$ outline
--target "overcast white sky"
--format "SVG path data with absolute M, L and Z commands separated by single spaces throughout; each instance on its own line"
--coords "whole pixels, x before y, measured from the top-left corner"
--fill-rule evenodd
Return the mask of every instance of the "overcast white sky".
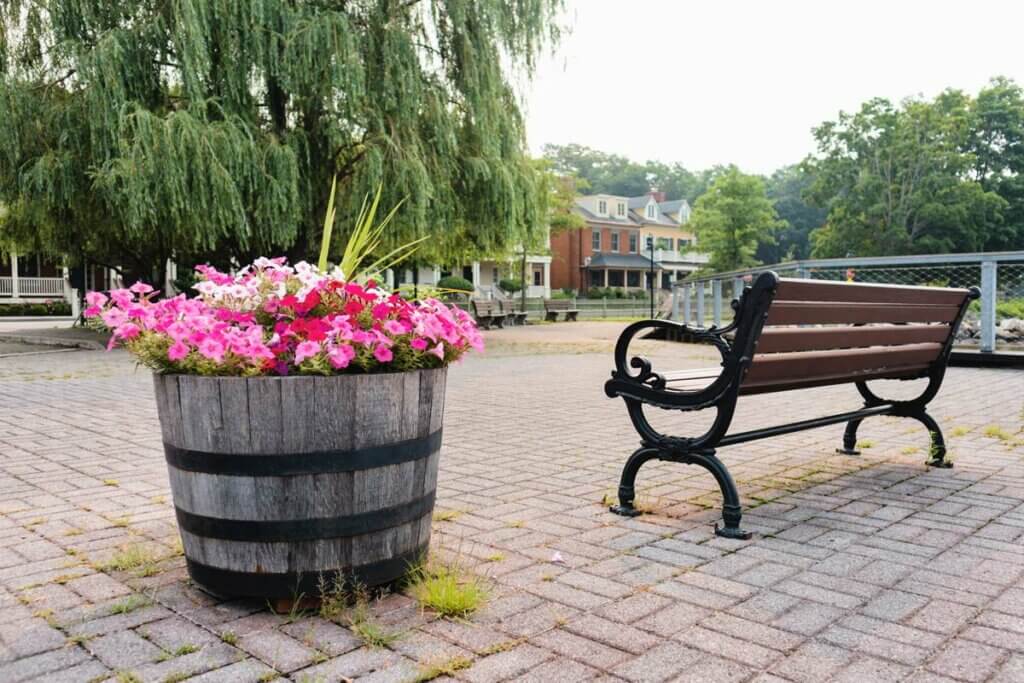
M 732 162 L 749 172 L 768 173 L 813 151 L 812 127 L 876 95 L 898 100 L 917 93 L 930 97 L 950 86 L 974 93 L 994 75 L 1004 75 L 1024 84 L 1024 2 L 887 0 L 749 1 L 723 0 L 568 0 L 568 15 L 572 30 L 553 57 L 542 60 L 534 81 L 524 88 L 529 146 L 537 154 L 544 143 L 578 143 L 638 160 L 678 161 L 693 170 Z

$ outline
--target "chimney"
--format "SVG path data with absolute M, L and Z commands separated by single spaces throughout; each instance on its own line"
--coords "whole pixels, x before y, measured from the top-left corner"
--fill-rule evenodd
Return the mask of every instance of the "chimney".
M 666 194 L 667 193 L 655 190 L 649 192 L 649 196 L 653 197 L 656 202 L 661 203 L 666 201 Z

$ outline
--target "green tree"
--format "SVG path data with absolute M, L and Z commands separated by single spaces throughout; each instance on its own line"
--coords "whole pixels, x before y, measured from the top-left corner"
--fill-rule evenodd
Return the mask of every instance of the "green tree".
M 0 203 L 8 206 L 1 237 L 124 268 L 128 276 L 158 279 L 169 256 L 185 265 L 198 260 L 239 261 L 287 249 L 293 259 L 313 254 L 333 175 L 339 178 L 339 243 L 364 196 L 383 182 L 385 207 L 406 199 L 389 235 L 392 244 L 430 234 L 420 258 L 449 261 L 518 244 L 547 221 L 543 182 L 524 152 L 523 122 L 507 69 L 530 74 L 540 49 L 557 38 L 560 0 L 368 0 L 309 2 L 282 0 L 120 0 L 8 0 L 0 4 Z
M 732 165 L 719 174 L 705 193 L 696 202 L 690 224 L 697 234 L 700 249 L 710 254 L 709 268 L 716 272 L 733 270 L 756 265 L 755 252 L 759 243 L 772 241 L 774 232 L 785 224 L 778 217 L 771 201 L 767 196 L 764 181 L 758 176 L 744 174 Z
M 797 164 L 777 169 L 766 182 L 766 192 L 769 199 L 773 202 L 778 216 L 786 224 L 776 232 L 774 241 L 759 243 L 755 258 L 764 263 L 776 263 L 793 259 L 804 259 L 810 257 L 810 232 L 824 224 L 827 214 L 826 210 L 808 205 L 804 198 L 804 194 L 812 184 L 813 178 Z
M 837 121 L 827 122 L 814 129 L 819 153 L 805 161 L 803 169 L 815 177 L 807 195 L 812 204 L 828 210 L 827 225 L 812 233 L 813 254 L 817 256 L 878 255 L 956 251 L 980 251 L 1006 240 L 1000 221 L 1007 202 L 968 176 L 973 158 L 963 150 L 969 137 L 972 117 L 970 99 L 957 91 L 947 91 L 932 101 L 907 100 L 899 108 L 883 98 L 870 100 L 855 114 L 841 113 Z

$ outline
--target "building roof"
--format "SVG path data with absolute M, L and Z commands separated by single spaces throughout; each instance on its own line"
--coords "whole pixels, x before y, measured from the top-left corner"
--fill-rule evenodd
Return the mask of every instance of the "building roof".
M 630 210 L 633 219 L 640 224 L 650 224 L 659 225 L 667 227 L 679 227 L 681 224 L 670 217 L 659 211 L 654 219 L 646 217 L 646 213 L 636 210 Z
M 629 254 L 600 252 L 594 254 L 591 258 L 589 267 L 594 268 L 614 268 L 637 269 L 651 269 L 651 259 L 645 256 L 638 254 Z M 661 268 L 660 264 L 656 262 L 654 264 L 655 268 Z
M 683 199 L 661 202 L 659 207 L 663 213 L 674 213 L 679 211 L 683 205 L 688 205 L 687 200 Z
M 627 213 L 626 217 L 609 216 L 603 217 L 595 214 L 584 207 L 578 204 L 573 207 L 585 220 L 592 222 L 599 222 L 617 225 L 621 225 L 625 227 L 638 227 L 640 223 Z

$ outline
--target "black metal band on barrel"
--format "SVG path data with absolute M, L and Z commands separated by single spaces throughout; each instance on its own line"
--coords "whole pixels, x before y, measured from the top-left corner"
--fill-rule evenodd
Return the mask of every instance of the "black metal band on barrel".
M 357 471 L 414 461 L 428 457 L 439 450 L 442 442 L 442 429 L 437 430 L 427 436 L 389 444 L 349 450 L 338 450 L 262 455 L 219 453 L 185 449 L 164 442 L 164 450 L 167 463 L 176 469 L 210 474 L 245 476 L 290 476 Z
M 181 529 L 201 537 L 248 542 L 289 542 L 341 538 L 377 532 L 418 520 L 431 513 L 434 505 L 435 491 L 397 506 L 333 517 L 290 520 L 241 520 L 218 518 L 195 514 L 176 507 L 177 520 Z
M 424 544 L 412 551 L 381 561 L 329 571 L 301 573 L 297 572 L 271 573 L 242 572 L 210 566 L 186 558 L 189 575 L 199 585 L 220 596 L 249 596 L 267 598 L 287 598 L 302 595 L 306 597 L 319 597 L 321 588 L 321 573 L 330 587 L 335 576 L 341 578 L 348 587 L 385 585 L 398 581 L 420 562 L 427 551 L 428 544 Z

